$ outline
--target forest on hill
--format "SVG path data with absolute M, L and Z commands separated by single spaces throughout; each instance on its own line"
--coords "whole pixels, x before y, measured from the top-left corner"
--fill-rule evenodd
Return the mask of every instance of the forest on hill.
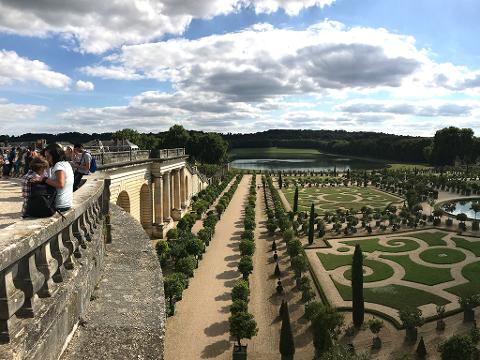
M 228 134 L 223 136 L 229 143 L 231 148 L 274 147 L 297 148 L 310 148 L 329 153 L 394 160 L 408 162 L 423 162 L 427 161 L 423 150 L 432 145 L 433 138 L 401 136 L 390 134 L 370 132 L 349 132 L 342 130 L 269 130 L 252 134 Z

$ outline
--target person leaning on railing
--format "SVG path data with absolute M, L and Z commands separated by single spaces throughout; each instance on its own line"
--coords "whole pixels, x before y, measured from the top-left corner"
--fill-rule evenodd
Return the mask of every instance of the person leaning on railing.
M 51 167 L 48 170 L 49 174 L 49 178 L 43 178 L 42 182 L 56 188 L 55 207 L 58 211 L 66 211 L 72 207 L 73 199 L 73 192 L 74 174 L 71 165 L 66 160 L 64 150 L 57 144 L 49 144 L 44 150 L 44 154 Z

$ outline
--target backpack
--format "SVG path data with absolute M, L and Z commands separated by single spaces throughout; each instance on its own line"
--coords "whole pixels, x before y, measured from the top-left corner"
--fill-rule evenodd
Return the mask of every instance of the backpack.
M 97 166 L 95 158 L 92 155 L 91 159 L 89 172 L 90 171 L 91 173 L 95 173 L 97 169 Z
M 55 188 L 47 184 L 40 183 L 32 184 L 31 193 L 27 200 L 26 209 L 26 216 L 41 218 L 45 217 L 49 217 L 55 214 L 56 210 L 55 206 L 56 190 Z

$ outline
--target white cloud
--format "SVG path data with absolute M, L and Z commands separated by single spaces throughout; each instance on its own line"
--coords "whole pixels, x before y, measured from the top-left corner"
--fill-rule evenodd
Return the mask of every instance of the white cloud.
M 352 114 L 373 114 L 371 113 L 382 114 L 413 115 L 421 117 L 457 117 L 470 116 L 474 112 L 480 110 L 480 102 L 476 101 L 460 100 L 446 100 L 432 99 L 417 101 L 381 100 L 361 99 L 363 100 L 350 100 L 334 107 L 334 110 L 341 112 Z
M 193 93 L 204 92 L 220 94 L 228 101 L 261 102 L 270 97 L 298 94 L 334 94 L 340 90 L 350 90 L 361 91 L 366 89 L 399 88 L 406 80 L 416 76 L 428 59 L 424 51 L 416 49 L 413 38 L 390 33 L 386 30 L 357 27 L 348 29 L 338 22 L 326 21 L 302 31 L 287 29 L 278 29 L 260 24 L 240 32 L 209 36 L 194 40 L 179 39 L 139 45 L 123 46 L 120 52 L 106 57 L 103 64 L 81 69 L 87 74 L 104 78 L 122 79 L 147 78 L 172 82 L 177 89 Z
M 6 99 L 0 98 L 0 121 L 2 130 L 2 134 L 17 134 L 25 132 L 27 129 L 22 127 L 20 124 L 26 121 L 36 120 L 38 114 L 47 110 L 46 106 L 27 104 L 23 104 L 11 103 Z
M 227 14 L 237 12 L 242 8 L 250 6 L 254 7 L 257 13 L 270 13 L 283 7 L 288 15 L 296 15 L 305 7 L 330 5 L 336 0 L 125 0 L 107 1 L 85 0 L 75 2 L 60 0 L 0 0 L 0 31 L 24 35 L 45 37 L 52 33 L 61 34 L 73 48 L 78 46 L 78 50 L 93 53 L 101 53 L 124 44 L 137 44 L 147 42 L 169 33 L 182 34 L 194 18 L 211 18 L 217 15 Z
M 7 85 L 16 81 L 23 82 L 28 82 L 33 81 L 49 88 L 63 89 L 66 90 L 70 87 L 71 80 L 69 77 L 61 73 L 50 70 L 49 66 L 42 62 L 37 60 L 31 60 L 27 58 L 21 57 L 14 51 L 0 50 L 0 85 Z
M 94 85 L 92 82 L 79 80 L 76 83 L 76 89 L 79 91 L 93 91 L 94 89 Z

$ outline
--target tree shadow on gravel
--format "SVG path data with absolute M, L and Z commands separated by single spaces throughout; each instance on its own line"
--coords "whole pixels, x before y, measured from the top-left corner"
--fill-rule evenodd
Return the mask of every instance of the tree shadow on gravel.
M 203 351 L 202 352 L 201 358 L 203 359 L 216 358 L 218 357 L 230 349 L 231 345 L 229 341 L 225 340 L 221 340 L 216 342 L 205 347 Z
M 224 286 L 228 288 L 233 288 L 235 284 L 240 278 L 234 278 L 236 279 L 229 280 L 224 282 Z
M 218 322 L 214 323 L 208 327 L 204 329 L 204 333 L 209 337 L 215 337 L 220 336 L 228 332 L 229 330 L 229 322 L 225 320 L 226 321 Z
M 313 341 L 312 339 L 312 335 L 310 329 L 310 327 L 308 327 L 301 333 L 297 334 L 294 338 L 295 347 L 300 348 L 302 348 L 308 346 Z
M 238 254 L 234 254 L 236 255 L 231 255 L 224 258 L 224 260 L 228 262 L 232 261 L 236 261 L 240 259 L 240 255 Z
M 229 292 L 225 292 L 224 294 L 217 296 L 213 299 L 216 301 L 226 301 L 231 300 L 231 293 Z
M 216 278 L 219 279 L 232 279 L 238 277 L 238 271 L 232 270 L 227 270 L 222 273 L 217 275 Z

